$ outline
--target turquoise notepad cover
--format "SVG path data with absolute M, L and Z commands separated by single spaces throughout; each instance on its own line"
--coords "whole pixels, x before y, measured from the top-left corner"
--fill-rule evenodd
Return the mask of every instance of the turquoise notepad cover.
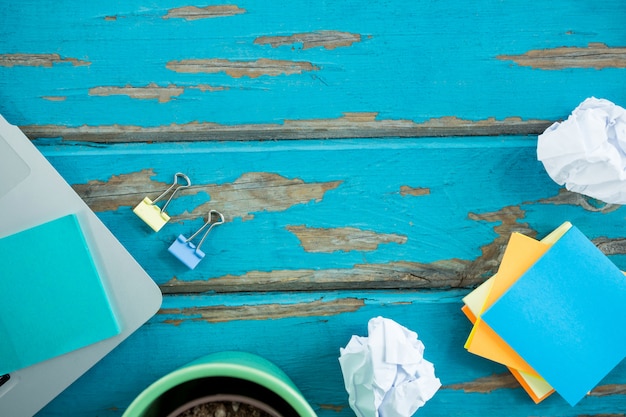
M 576 228 L 572 228 L 562 237 L 482 315 L 483 320 L 497 333 L 571 405 L 575 405 L 591 390 L 617 365 L 626 357 L 626 278 L 619 269 Z
M 120 330 L 77 219 L 75 215 L 69 215 L 0 239 L 0 374 L 8 373 L 75 350 L 118 334 Z

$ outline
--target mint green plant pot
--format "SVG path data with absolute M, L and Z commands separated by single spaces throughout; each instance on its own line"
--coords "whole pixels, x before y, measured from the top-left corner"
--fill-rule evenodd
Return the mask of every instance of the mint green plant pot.
M 314 411 L 297 388 L 285 373 L 270 361 L 252 353 L 228 351 L 212 354 L 201 358 L 159 379 L 143 391 L 130 405 L 122 417 L 166 417 L 175 415 L 174 413 L 185 408 L 186 404 L 197 404 L 202 397 L 209 398 L 218 395 L 235 396 L 242 399 L 249 398 L 251 404 L 264 403 L 262 407 L 272 415 L 282 417 L 317 417 Z

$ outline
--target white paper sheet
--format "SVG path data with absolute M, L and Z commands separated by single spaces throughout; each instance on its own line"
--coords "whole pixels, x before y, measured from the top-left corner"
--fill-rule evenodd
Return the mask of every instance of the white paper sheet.
M 392 320 L 377 316 L 368 322 L 368 337 L 353 336 L 345 348 L 341 348 L 339 360 L 343 374 L 345 387 L 349 395 L 349 404 L 358 417 L 410 417 L 434 395 L 441 385 L 440 381 L 435 375 L 433 364 L 423 359 L 424 346 L 415 333 Z
M 580 193 L 612 204 L 626 204 L 626 110 L 607 100 L 590 97 L 579 105 L 565 121 L 553 124 L 538 138 L 537 155 L 552 179 L 560 185 L 565 185 L 568 190 Z

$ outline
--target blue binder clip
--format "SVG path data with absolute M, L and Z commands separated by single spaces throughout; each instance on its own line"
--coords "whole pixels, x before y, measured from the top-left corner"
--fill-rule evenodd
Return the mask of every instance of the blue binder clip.
M 191 185 L 190 179 L 184 174 L 180 173 L 176 173 L 174 177 L 174 181 L 171 186 L 160 195 L 153 201 L 146 197 L 133 209 L 133 212 L 147 224 L 157 233 L 170 219 L 170 216 L 164 211 L 174 196 L 181 188 L 185 188 Z M 155 203 L 159 201 L 172 190 L 174 190 L 162 208 L 158 207 Z M 186 185 L 179 184 L 178 181 L 179 177 L 186 181 Z
M 193 270 L 204 257 L 205 253 L 200 250 L 201 246 L 209 233 L 213 227 L 224 223 L 224 216 L 216 210 L 210 210 L 208 217 L 207 222 L 191 236 L 189 238 L 185 238 L 182 234 L 172 243 L 167 250 L 188 267 Z M 208 226 L 208 228 L 197 246 L 194 245 L 191 241 L 203 230 Z M 218 221 L 212 222 L 214 213 L 219 219 Z

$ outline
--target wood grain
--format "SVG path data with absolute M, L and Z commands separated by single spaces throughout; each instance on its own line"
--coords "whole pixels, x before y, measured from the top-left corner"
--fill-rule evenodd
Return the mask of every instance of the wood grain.
M 301 44 L 303 50 L 318 47 L 322 47 L 329 50 L 341 47 L 348 47 L 355 43 L 361 41 L 361 35 L 347 32 L 327 30 L 307 33 L 299 33 L 287 36 L 262 36 L 255 39 L 254 43 L 260 45 L 270 44 L 274 48 L 287 45 Z
M 10 54 L 0 54 L 0 67 L 46 67 L 50 68 L 57 64 L 69 63 L 73 66 L 87 66 L 91 65 L 91 62 L 71 57 L 61 57 L 61 55 L 56 53 L 12 53 Z
M 109 86 L 94 87 L 89 89 L 89 95 L 104 97 L 118 95 L 126 96 L 133 99 L 148 100 L 154 99 L 161 103 L 166 103 L 173 99 L 182 95 L 186 90 L 195 89 L 204 92 L 210 92 L 223 91 L 228 89 L 227 87 L 213 86 L 205 84 L 184 87 L 171 84 L 164 86 L 160 86 L 154 83 L 151 83 L 146 86 L 125 86 L 123 87 Z
M 413 187 L 405 185 L 403 185 L 400 189 L 400 194 L 403 196 L 421 196 L 430 194 L 430 189 L 429 189 L 425 187 Z
M 501 60 L 511 60 L 522 66 L 526 66 L 538 69 L 551 70 L 557 70 L 569 68 L 592 68 L 596 69 L 613 68 L 626 68 L 626 47 L 609 47 L 603 43 L 589 43 L 588 47 L 563 47 L 550 49 L 532 50 L 520 55 L 499 55 L 497 58 Z
M 203 321 L 211 323 L 227 322 L 241 320 L 268 320 L 284 318 L 309 317 L 321 317 L 356 311 L 364 305 L 363 300 L 353 299 L 341 299 L 330 301 L 317 300 L 305 303 L 289 304 L 268 304 L 251 306 L 247 305 L 237 307 L 220 305 L 204 307 L 196 307 L 180 309 L 161 309 L 158 314 L 181 316 L 193 321 Z M 180 325 L 182 321 L 166 319 L 166 323 Z
M 172 71 L 180 73 L 224 73 L 234 78 L 248 77 L 253 78 L 264 76 L 274 76 L 300 74 L 304 72 L 320 70 L 318 67 L 309 62 L 299 61 L 278 60 L 263 58 L 252 61 L 239 61 L 213 58 L 208 59 L 187 59 L 170 61 L 166 64 L 166 68 Z
M 506 388 L 511 389 L 519 388 L 519 383 L 513 376 L 511 373 L 501 373 L 479 378 L 473 381 L 442 386 L 442 389 L 461 390 L 470 393 L 491 393 L 493 390 Z
M 273 173 L 252 172 L 244 174 L 233 182 L 225 184 L 200 184 L 192 183 L 191 187 L 180 192 L 177 196 L 194 195 L 205 193 L 213 197 L 209 202 L 201 203 L 174 218 L 178 220 L 185 220 L 203 218 L 209 210 L 214 209 L 224 213 L 227 221 L 235 219 L 250 220 L 255 212 L 263 212 L 284 211 L 294 205 L 321 200 L 326 192 L 340 186 L 340 181 L 308 184 L 298 179 L 289 179 Z M 150 179 L 156 174 L 153 170 L 149 169 L 138 172 L 113 176 L 106 181 L 92 180 L 85 184 L 75 184 L 73 188 L 95 212 L 115 210 L 125 206 L 133 207 L 139 203 L 145 195 L 151 195 L 155 198 L 168 188 L 171 184 Z
M 289 291 L 342 290 L 359 288 L 380 289 L 445 289 L 479 285 L 483 279 L 482 275 L 468 275 L 467 270 L 468 262 L 460 260 L 448 260 L 426 264 L 408 261 L 400 261 L 381 264 L 356 264 L 350 268 L 340 269 L 280 270 L 268 271 L 251 271 L 241 275 L 229 275 L 203 280 L 181 280 L 174 278 L 159 286 L 164 294 L 189 294 L 210 292 L 225 293 L 251 291 Z
M 216 5 L 214 6 L 207 6 L 203 7 L 193 6 L 186 6 L 170 9 L 163 19 L 181 18 L 190 21 L 202 19 L 235 16 L 241 14 L 246 13 L 246 10 L 235 5 Z
M 405 244 L 408 237 L 395 234 L 386 234 L 373 232 L 350 227 L 340 228 L 313 228 L 302 225 L 296 226 L 287 226 L 287 230 L 295 234 L 298 238 L 303 248 L 306 252 L 323 253 L 331 253 L 337 251 L 348 251 L 352 250 L 367 251 L 372 251 L 377 249 L 379 245 L 389 243 Z
M 346 113 L 338 119 L 286 120 L 278 124 L 257 124 L 223 125 L 212 123 L 171 124 L 166 126 L 149 127 L 118 125 L 69 127 L 58 125 L 27 125 L 20 127 L 30 139 L 60 137 L 68 141 L 78 141 L 100 143 L 148 142 L 227 140 L 283 140 L 304 139 L 406 137 L 427 137 L 520 135 L 541 134 L 552 122 L 545 120 L 522 120 L 518 118 L 508 118 L 504 120 L 489 119 L 474 121 L 450 117 L 431 119 L 422 123 L 416 123 L 409 120 L 389 120 L 379 119 L 377 113 Z

